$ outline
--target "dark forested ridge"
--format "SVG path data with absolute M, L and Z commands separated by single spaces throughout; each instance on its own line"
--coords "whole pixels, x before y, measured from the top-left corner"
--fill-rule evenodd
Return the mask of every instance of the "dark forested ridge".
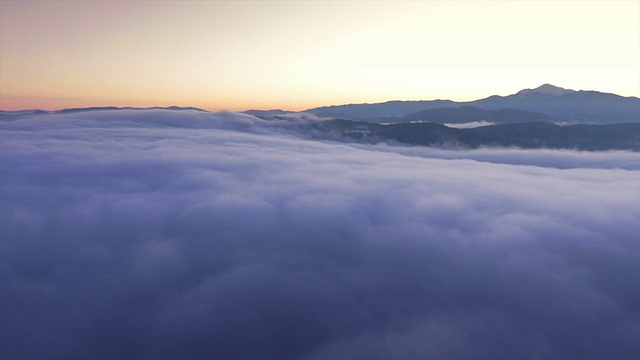
M 542 121 L 554 122 L 559 120 L 545 114 L 515 109 L 507 108 L 491 110 L 487 110 L 471 106 L 461 106 L 457 107 L 443 107 L 428 109 L 413 113 L 400 117 L 360 118 L 352 120 L 360 120 L 369 122 L 386 123 L 419 122 L 419 121 L 443 124 L 458 124 L 484 121 L 498 124 L 503 123 Z
M 360 121 L 338 120 L 329 120 L 310 125 L 310 129 L 318 136 L 369 143 L 386 142 L 396 142 L 404 144 L 428 146 L 445 146 L 470 148 L 485 147 L 508 147 L 570 149 L 594 151 L 607 150 L 627 150 L 640 151 L 640 123 L 627 123 L 604 125 L 572 125 L 562 126 L 546 122 L 537 122 L 517 123 L 486 126 L 469 129 L 457 129 L 434 123 L 401 123 L 385 125 Z

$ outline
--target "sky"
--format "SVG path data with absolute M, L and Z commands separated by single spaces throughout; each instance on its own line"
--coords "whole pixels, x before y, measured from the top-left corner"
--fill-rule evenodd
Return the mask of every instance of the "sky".
M 0 0 L 0 109 L 11 110 L 36 108 L 49 109 L 92 106 L 195 106 L 210 110 L 228 109 L 235 110 L 281 108 L 295 110 L 333 104 L 445 98 L 455 100 L 472 100 L 496 94 L 507 95 L 548 82 L 565 88 L 606 91 L 626 96 L 640 96 L 640 1 L 228 1 L 134 1 Z
M 459 150 L 346 143 L 312 140 L 291 130 L 300 120 L 266 121 L 244 114 L 158 110 L 115 110 L 26 116 L 0 122 L 0 284 L 0 357 L 8 359 L 276 359 L 281 360 L 382 359 L 636 359 L 640 349 L 640 283 L 634 279 L 640 271 L 640 152 L 500 149 Z

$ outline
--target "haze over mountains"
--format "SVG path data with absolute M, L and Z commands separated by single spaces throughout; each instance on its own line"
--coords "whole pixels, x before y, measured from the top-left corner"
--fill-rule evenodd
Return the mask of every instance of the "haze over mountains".
M 393 101 L 369 104 L 354 104 L 325 106 L 309 109 L 304 111 L 324 118 L 355 119 L 378 122 L 387 118 L 385 122 L 403 122 L 407 119 L 414 121 L 420 118 L 418 113 L 430 109 L 436 109 L 443 118 L 456 117 L 460 107 L 474 107 L 479 114 L 483 110 L 494 110 L 505 109 L 523 111 L 513 113 L 510 121 L 506 121 L 500 116 L 495 117 L 496 122 L 517 122 L 527 121 L 535 114 L 542 120 L 554 119 L 566 122 L 598 124 L 632 122 L 640 122 L 640 99 L 636 97 L 627 97 L 595 91 L 571 90 L 548 84 L 532 89 L 525 89 L 509 96 L 500 96 L 496 95 L 474 101 L 458 102 L 449 100 Z M 286 112 L 279 110 L 249 110 L 244 113 L 261 116 L 279 115 Z M 483 120 L 491 121 L 493 113 L 485 113 L 490 118 Z M 436 119 L 434 122 L 443 122 Z
M 539 121 L 569 124 L 607 124 L 633 122 L 640 122 L 640 97 L 625 97 L 614 94 L 595 91 L 571 90 L 548 84 L 544 84 L 536 88 L 520 90 L 514 94 L 506 96 L 495 95 L 474 101 L 460 102 L 449 100 L 433 100 L 407 101 L 397 100 L 378 103 L 351 104 L 322 106 L 301 111 L 273 110 L 248 110 L 243 113 L 265 118 L 285 116 L 303 116 L 309 113 L 322 119 L 332 119 L 355 120 L 377 123 L 430 122 L 444 124 L 457 124 L 482 121 L 497 124 Z M 140 110 L 140 108 L 109 106 L 105 107 L 75 108 L 50 111 L 38 110 L 4 111 L 0 109 L 0 116 L 40 114 L 55 114 L 84 111 L 125 109 L 130 110 Z M 195 107 L 168 106 L 170 107 L 154 107 L 145 109 L 192 110 L 206 111 Z
M 470 102 L 456 102 L 448 100 L 416 101 L 392 101 L 381 103 L 326 106 L 310 109 L 300 113 L 288 113 L 282 110 L 258 111 L 254 110 L 245 112 L 267 119 L 272 119 L 299 114 L 311 114 L 327 120 L 312 124 L 307 131 L 319 137 L 372 144 L 380 142 L 442 147 L 467 148 L 491 147 L 547 148 L 598 151 L 614 149 L 640 151 L 640 98 L 626 97 L 594 91 L 578 91 L 545 84 L 533 89 L 525 89 L 508 96 L 494 96 Z
M 325 139 L 372 144 L 381 142 L 408 145 L 456 148 L 503 147 L 568 149 L 593 151 L 622 150 L 640 151 L 640 99 L 592 91 L 577 91 L 546 84 L 534 89 L 525 89 L 508 96 L 494 96 L 470 102 L 456 102 L 448 100 L 416 101 L 392 101 L 374 104 L 356 104 L 319 107 L 300 112 L 289 112 L 282 110 L 250 110 L 245 112 L 246 116 L 255 116 L 283 128 L 303 136 L 321 140 Z M 0 111 L 0 120 L 13 120 L 23 117 L 72 114 L 90 112 L 132 111 L 138 117 L 150 117 L 156 111 L 210 113 L 203 109 L 177 106 L 145 108 L 119 107 L 112 106 L 46 111 L 40 110 Z

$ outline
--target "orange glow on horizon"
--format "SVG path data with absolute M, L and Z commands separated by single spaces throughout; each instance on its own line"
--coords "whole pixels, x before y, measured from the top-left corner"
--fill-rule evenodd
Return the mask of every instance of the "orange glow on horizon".
M 262 109 L 267 110 L 276 109 L 280 109 L 292 111 L 300 111 L 329 104 L 329 103 L 308 103 L 297 104 L 284 102 L 280 103 L 264 102 L 248 103 L 241 100 L 235 103 L 229 102 L 224 103 L 211 101 L 207 102 L 195 102 L 173 101 L 168 100 L 160 101 L 148 100 L 150 101 L 126 100 L 97 100 L 86 98 L 63 98 L 30 96 L 3 96 L 0 100 L 0 110 L 10 111 L 29 110 L 37 109 L 50 111 L 71 108 L 102 107 L 108 106 L 123 107 L 139 107 L 137 108 L 180 106 L 181 107 L 194 107 L 213 112 L 225 110 L 234 111 L 244 111 L 254 109 Z
M 49 110 L 73 107 L 108 106 L 191 106 L 211 110 L 283 109 L 293 111 L 328 105 L 382 102 L 392 100 L 474 100 L 493 95 L 507 95 L 546 83 L 578 90 L 595 90 L 640 98 L 640 2 L 634 1 L 375 1 L 161 1 L 136 1 L 2 0 L 0 4 L 0 110 L 39 109 Z

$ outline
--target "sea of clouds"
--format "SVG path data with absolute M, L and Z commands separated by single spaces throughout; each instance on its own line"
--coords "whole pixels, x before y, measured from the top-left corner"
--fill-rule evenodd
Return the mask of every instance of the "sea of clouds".
M 293 130 L 292 120 L 268 121 L 242 114 L 160 110 L 111 110 L 58 115 L 35 115 L 0 121 L 0 357 L 4 359 L 606 359 L 638 359 L 640 340 L 640 153 L 501 149 L 459 150 L 342 143 L 307 139 Z

